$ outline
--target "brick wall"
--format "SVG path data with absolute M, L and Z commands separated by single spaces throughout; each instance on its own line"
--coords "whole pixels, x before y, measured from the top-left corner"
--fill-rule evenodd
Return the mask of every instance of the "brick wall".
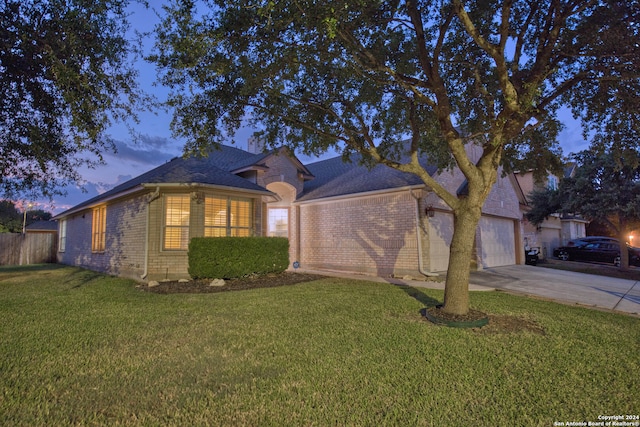
M 107 204 L 106 211 L 106 239 L 104 252 L 92 252 L 91 247 L 92 217 L 92 209 L 86 210 L 66 218 L 67 224 L 67 235 L 65 252 L 58 252 L 58 263 L 78 266 L 110 274 L 139 279 L 144 269 L 145 213 L 145 200 L 142 195 L 134 198 Z
M 318 201 L 296 205 L 299 210 L 300 225 L 295 224 L 301 237 L 291 240 L 293 257 L 300 262 L 302 268 L 345 271 L 382 276 L 419 275 L 418 251 L 416 235 L 416 202 L 407 189 L 399 192 L 368 196 L 358 196 L 330 201 Z M 521 215 L 518 197 L 509 176 L 499 176 L 483 207 L 483 216 L 502 218 L 518 221 Z M 419 209 L 422 245 L 423 269 L 430 270 L 437 263 L 433 260 L 439 257 L 448 260 L 448 253 L 435 253 L 429 239 L 429 218 L 424 218 L 426 206 L 432 206 L 443 214 L 451 211 L 434 193 L 416 192 L 421 196 Z M 442 173 L 437 179 L 450 191 L 455 192 L 464 183 L 464 176 L 458 171 Z M 476 233 L 477 246 L 474 250 L 472 261 L 474 266 L 481 266 L 482 242 L 479 229 Z M 515 250 L 521 250 L 521 234 L 516 230 Z M 437 251 L 449 250 L 438 246 Z M 514 228 L 518 224 L 512 222 Z
M 385 277 L 392 275 L 418 274 L 418 252 L 417 248 L 415 215 L 416 211 L 415 200 L 407 190 L 400 192 L 338 200 L 327 202 L 318 201 L 299 205 L 300 215 L 300 238 L 299 259 L 302 268 L 348 271 Z

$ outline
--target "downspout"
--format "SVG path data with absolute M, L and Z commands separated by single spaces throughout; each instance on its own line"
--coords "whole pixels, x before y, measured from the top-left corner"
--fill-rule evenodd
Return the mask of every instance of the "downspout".
M 160 188 L 156 187 L 155 193 L 152 193 L 147 201 L 146 212 L 145 236 L 144 251 L 144 271 L 140 279 L 145 279 L 148 275 L 149 252 L 149 248 L 150 218 L 150 204 L 159 197 L 160 192 Z
M 418 271 L 423 275 L 427 277 L 438 277 L 439 274 L 425 270 L 423 260 L 423 252 L 421 235 L 420 218 L 420 198 L 415 196 L 413 193 L 413 189 L 409 189 L 411 195 L 414 199 L 416 203 L 416 211 L 415 209 L 416 217 L 416 231 L 418 254 Z
M 296 256 L 294 261 L 300 262 L 301 252 L 301 210 L 299 205 L 292 205 L 295 213 L 296 227 Z

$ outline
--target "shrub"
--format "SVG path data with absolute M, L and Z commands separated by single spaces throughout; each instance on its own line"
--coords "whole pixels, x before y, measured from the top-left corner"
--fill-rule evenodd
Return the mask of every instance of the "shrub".
M 280 273 L 287 269 L 289 262 L 289 244 L 287 238 L 265 237 L 204 237 L 191 239 L 188 254 L 190 276 L 195 279 L 206 278 L 221 278 L 226 279 L 242 277 L 254 274 Z

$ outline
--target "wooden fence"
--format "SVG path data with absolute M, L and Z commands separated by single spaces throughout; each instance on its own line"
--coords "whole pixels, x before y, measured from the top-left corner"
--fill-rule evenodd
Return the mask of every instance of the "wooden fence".
M 21 265 L 45 263 L 55 263 L 57 260 L 57 233 L 29 233 L 25 234 L 9 233 L 0 233 L 0 265 Z

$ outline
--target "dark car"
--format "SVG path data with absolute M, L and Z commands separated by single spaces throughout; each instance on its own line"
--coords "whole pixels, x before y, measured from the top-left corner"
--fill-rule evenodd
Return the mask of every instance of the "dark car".
M 589 237 L 584 237 L 573 239 L 568 242 L 566 246 L 570 247 L 577 246 L 583 246 L 589 243 L 598 242 L 607 242 L 618 243 L 618 240 L 616 238 L 604 236 L 587 236 Z M 554 253 L 555 256 L 555 250 Z
M 554 256 L 562 260 L 589 261 L 596 262 L 611 263 L 617 266 L 620 266 L 620 245 L 616 239 L 607 238 L 605 239 L 594 239 L 584 244 L 577 244 L 573 246 L 566 246 L 558 248 L 554 250 Z M 631 247 L 627 245 L 629 253 L 629 264 L 640 266 L 640 248 Z

